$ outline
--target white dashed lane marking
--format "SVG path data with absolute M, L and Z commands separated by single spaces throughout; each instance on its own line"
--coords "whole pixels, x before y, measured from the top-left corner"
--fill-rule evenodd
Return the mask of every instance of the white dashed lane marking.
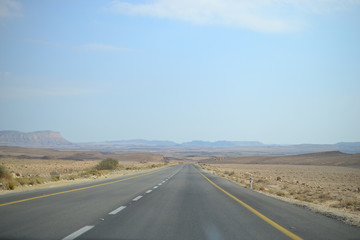
M 86 232 L 95 227 L 93 226 L 86 226 L 76 231 L 61 240 L 73 240 L 75 239 Z M 114 215 L 118 213 L 126 208 L 126 206 L 120 206 L 120 207 L 116 209 L 109 213 L 109 215 Z M 163 181 L 156 186 L 153 187 L 153 189 L 156 189 L 164 183 L 173 177 L 176 174 L 174 174 Z M 143 197 L 144 196 L 138 195 L 140 196 L 138 196 L 131 200 L 133 201 L 137 201 Z M 154 190 L 147 190 L 145 193 L 147 194 L 152 192 Z
M 95 226 L 86 226 L 78 230 L 64 238 L 61 240 L 72 240 L 78 237 L 84 233 L 88 231 L 94 227 Z
M 114 215 L 126 208 L 126 206 L 122 206 L 109 213 L 110 215 Z
M 142 198 L 141 194 L 140 196 L 138 196 L 131 201 L 137 201 Z

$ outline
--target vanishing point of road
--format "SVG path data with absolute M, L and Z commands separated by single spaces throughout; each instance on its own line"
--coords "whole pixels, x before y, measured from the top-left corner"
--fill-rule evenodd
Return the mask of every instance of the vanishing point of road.
M 261 194 L 205 172 L 196 165 L 192 164 L 179 164 L 135 175 L 63 187 L 8 194 L 0 196 L 0 239 L 56 239 L 60 240 L 87 239 L 177 239 L 182 240 L 193 239 L 197 240 L 206 239 L 210 240 L 237 239 L 360 239 L 360 229 L 308 210 Z

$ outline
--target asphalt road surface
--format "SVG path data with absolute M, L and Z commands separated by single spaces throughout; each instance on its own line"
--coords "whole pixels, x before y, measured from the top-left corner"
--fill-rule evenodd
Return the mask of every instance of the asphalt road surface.
M 346 225 L 336 220 L 309 211 L 300 207 L 277 200 L 242 187 L 223 179 L 204 172 L 194 164 L 180 164 L 145 173 L 92 183 L 82 184 L 58 188 L 25 192 L 0 196 L 0 239 L 63 239 L 67 240 L 78 239 L 197 239 L 219 240 L 227 239 L 360 239 L 360 229 Z

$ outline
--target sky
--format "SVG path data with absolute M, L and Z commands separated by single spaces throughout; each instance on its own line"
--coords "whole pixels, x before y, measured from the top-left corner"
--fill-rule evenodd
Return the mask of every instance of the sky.
M 360 0 L 165 0 L 115 1 L 61 0 L 43 1 L 0 0 L 0 130 L 13 130 L 27 132 L 42 130 L 58 131 L 68 140 L 74 142 L 86 142 L 133 139 L 166 140 L 181 142 L 200 140 L 260 141 L 268 144 L 283 144 L 355 142 L 360 140 Z

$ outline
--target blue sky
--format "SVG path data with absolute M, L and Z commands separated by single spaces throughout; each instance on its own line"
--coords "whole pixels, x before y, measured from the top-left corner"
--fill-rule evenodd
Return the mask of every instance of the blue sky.
M 24 131 L 53 130 L 61 132 L 64 137 L 74 142 L 132 139 L 146 139 L 169 140 L 180 142 L 195 140 L 257 140 L 266 143 L 334 143 L 342 141 L 360 141 L 360 0 L 155 0 L 133 1 L 40 1 L 0 0 L 0 129 Z

